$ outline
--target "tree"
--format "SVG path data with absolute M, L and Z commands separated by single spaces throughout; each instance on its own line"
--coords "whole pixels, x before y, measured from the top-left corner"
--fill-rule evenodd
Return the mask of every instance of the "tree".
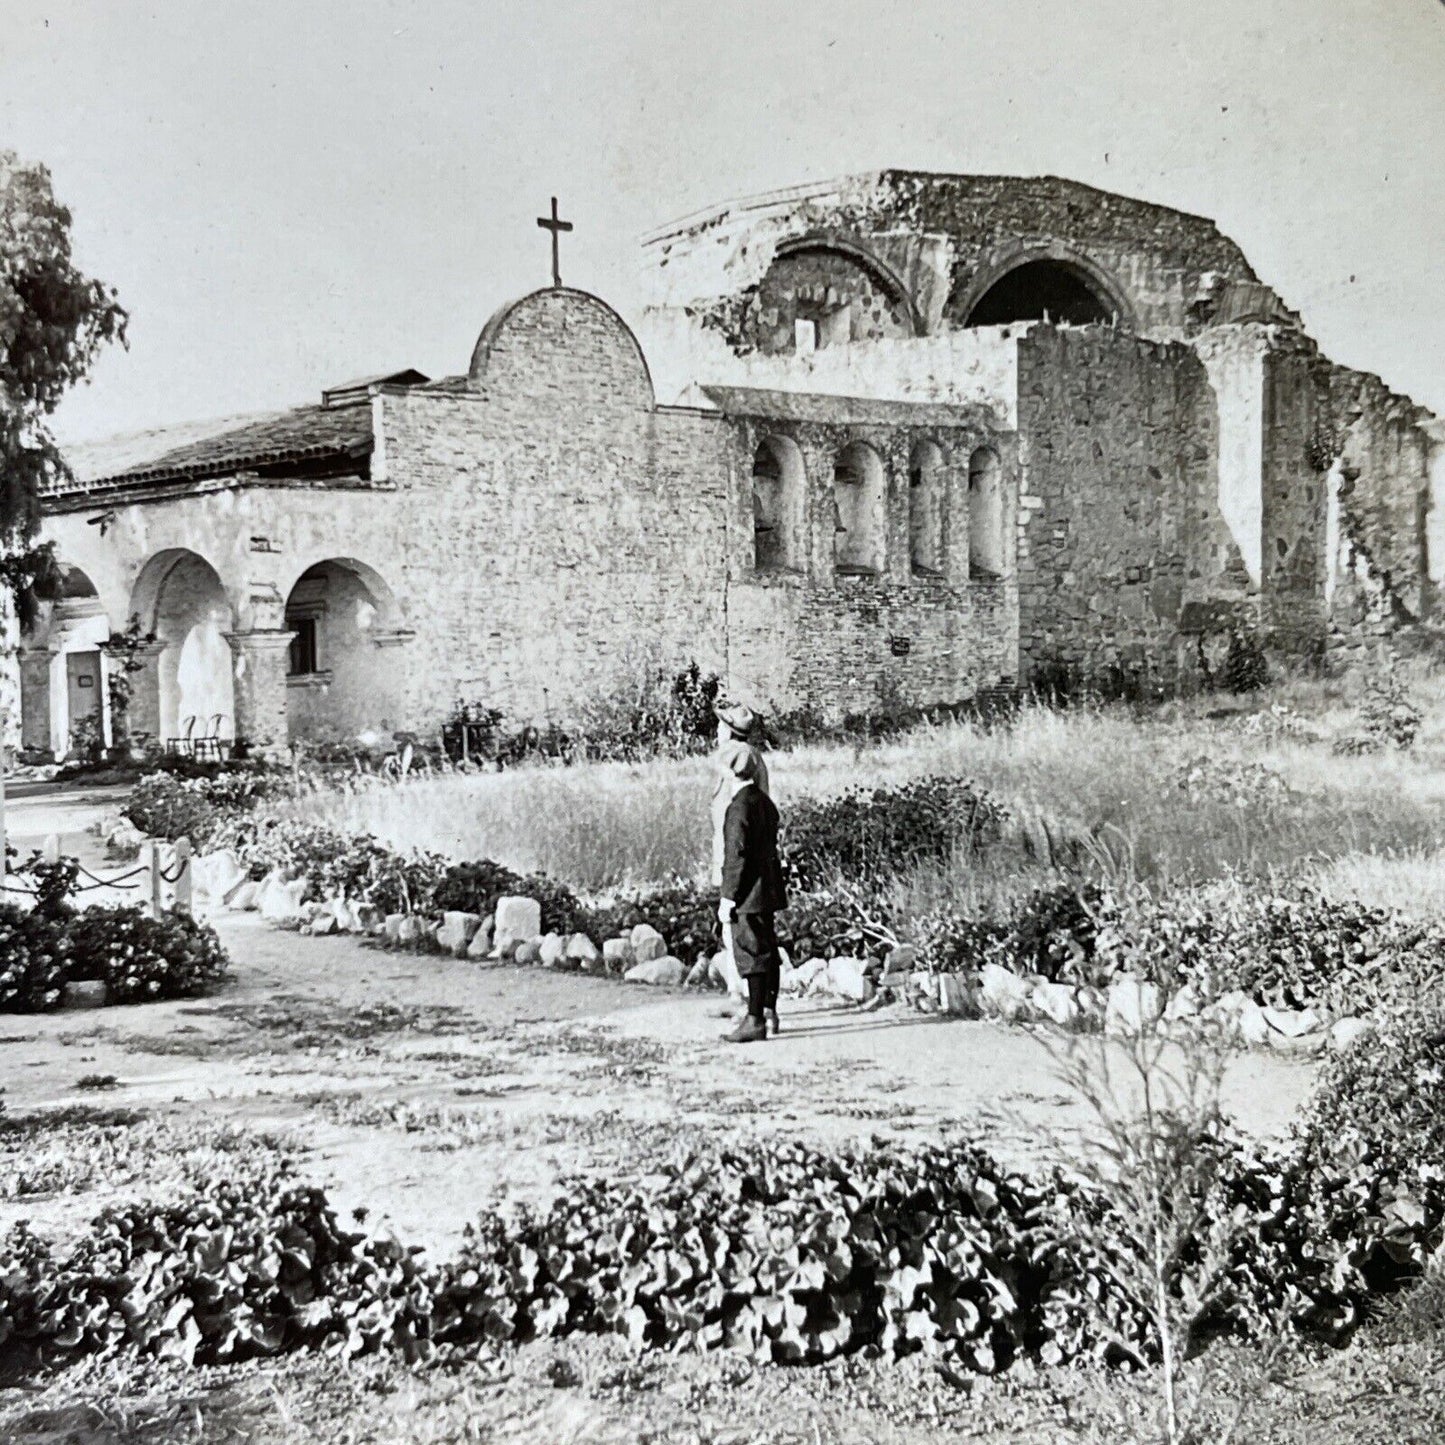
M 124 344 L 127 315 L 110 287 L 81 273 L 71 261 L 71 213 L 56 201 L 47 168 L 23 164 L 14 152 L 0 149 L 0 652 L 8 652 L 16 620 L 24 627 L 33 620 L 36 603 L 54 581 L 55 562 L 48 548 L 35 546 L 43 489 L 69 476 L 68 467 L 49 430 L 48 420 L 67 391 L 87 376 L 102 345 L 115 340 Z M 0 793 L 0 846 L 3 850 L 3 797 Z M 4 719 L 0 717 L 0 761 L 3 756 Z

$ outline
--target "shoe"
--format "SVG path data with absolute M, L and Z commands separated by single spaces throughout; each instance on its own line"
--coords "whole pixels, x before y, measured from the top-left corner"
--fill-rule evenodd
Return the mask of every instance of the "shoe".
M 764 1021 L 748 1014 L 742 1020 L 735 1031 L 722 1036 L 723 1041 L 734 1043 L 745 1043 L 765 1040 L 768 1035 Z
M 776 1009 L 767 1009 L 765 1012 L 765 1025 L 770 1036 L 777 1036 L 780 1031 L 780 1027 L 778 1015 Z

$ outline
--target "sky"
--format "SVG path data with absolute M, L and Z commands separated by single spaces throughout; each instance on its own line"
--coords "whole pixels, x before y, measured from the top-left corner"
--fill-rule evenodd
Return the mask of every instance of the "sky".
M 0 0 L 0 143 L 50 167 L 58 197 L 72 209 L 78 264 L 116 287 L 131 316 L 129 350 L 111 349 L 54 419 L 63 440 L 307 402 L 342 379 L 412 366 L 434 376 L 464 371 L 476 336 L 495 307 L 550 280 L 549 238 L 534 225 L 554 193 L 577 230 L 563 239 L 563 278 L 636 315 L 639 235 L 660 223 L 730 196 L 885 167 L 1062 177 L 1213 217 L 1336 360 L 1371 371 L 1445 415 L 1445 4 L 1440 0 L 1154 0 L 788 0 L 344 0 L 93 0 L 87 4 Z

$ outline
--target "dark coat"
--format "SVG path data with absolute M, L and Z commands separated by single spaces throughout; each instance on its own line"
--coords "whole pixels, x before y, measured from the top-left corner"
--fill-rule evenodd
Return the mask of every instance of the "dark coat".
M 777 845 L 779 814 L 771 799 L 757 785 L 748 783 L 731 798 L 724 820 L 721 898 L 733 900 L 738 914 L 772 914 L 787 907 L 783 873 Z

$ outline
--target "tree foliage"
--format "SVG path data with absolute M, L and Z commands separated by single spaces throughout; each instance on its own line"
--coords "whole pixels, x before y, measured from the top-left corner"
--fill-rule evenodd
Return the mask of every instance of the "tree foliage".
M 48 420 L 68 389 L 86 377 L 102 345 L 114 340 L 124 344 L 127 315 L 110 287 L 81 273 L 73 263 L 71 252 L 71 213 L 54 198 L 49 172 L 44 166 L 23 164 L 14 152 L 0 149 L 0 553 L 5 560 L 0 583 L 23 604 L 51 565 L 43 550 L 32 548 L 43 488 L 69 476 L 67 465 L 49 430 Z

